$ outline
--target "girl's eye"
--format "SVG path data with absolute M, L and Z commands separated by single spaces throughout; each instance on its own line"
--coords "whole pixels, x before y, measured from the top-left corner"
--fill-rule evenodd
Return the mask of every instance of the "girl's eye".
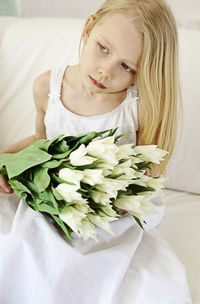
M 135 71 L 124 63 L 121 64 L 122 66 L 126 71 L 132 72 Z
M 99 47 L 102 52 L 107 53 L 108 53 L 108 49 L 99 43 Z

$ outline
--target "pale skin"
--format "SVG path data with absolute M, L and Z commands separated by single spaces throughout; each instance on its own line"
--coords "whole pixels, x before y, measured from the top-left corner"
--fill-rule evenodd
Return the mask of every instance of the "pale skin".
M 127 88 L 134 83 L 140 57 L 142 52 L 143 44 L 142 38 L 131 22 L 124 16 L 120 14 L 114 14 L 109 16 L 105 16 L 101 21 L 94 26 L 90 33 L 86 33 L 83 39 L 84 45 L 79 64 L 67 67 L 64 75 L 61 96 L 61 100 L 64 106 L 74 113 L 84 116 L 89 116 L 102 114 L 111 111 L 121 103 L 125 97 Z M 50 87 L 50 71 L 47 71 L 36 78 L 33 84 L 33 93 L 36 110 L 36 115 L 35 134 L 1 151 L 0 153 L 16 153 L 38 139 L 46 138 L 46 132 L 44 122 L 44 118 L 48 103 Z M 142 144 L 140 140 L 143 123 L 143 117 L 139 101 L 138 103 L 138 111 L 139 129 L 137 133 L 137 145 Z M 0 175 L 0 192 L 7 193 L 12 193 L 13 191 L 8 184 L 5 176 Z M 86 20 L 86 25 L 92 21 L 92 16 Z

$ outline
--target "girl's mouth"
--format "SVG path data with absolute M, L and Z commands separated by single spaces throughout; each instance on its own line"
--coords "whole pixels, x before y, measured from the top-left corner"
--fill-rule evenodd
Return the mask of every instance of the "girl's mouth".
M 105 89 L 105 86 L 94 79 L 90 76 L 89 76 L 92 83 L 96 86 L 101 89 Z

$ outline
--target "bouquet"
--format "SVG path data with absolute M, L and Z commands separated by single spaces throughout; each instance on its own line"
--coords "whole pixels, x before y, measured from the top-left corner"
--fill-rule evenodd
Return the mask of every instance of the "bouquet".
M 168 151 L 158 149 L 156 145 L 136 146 L 130 144 L 116 145 L 117 141 L 122 135 L 115 137 L 116 128 L 100 132 L 92 132 L 78 136 L 67 136 L 61 135 L 50 140 L 42 139 L 38 140 L 19 152 L 14 154 L 6 153 L 0 155 L 0 174 L 7 175 L 9 183 L 16 194 L 24 199 L 27 204 L 35 210 L 49 215 L 64 232 L 69 239 L 74 241 L 71 235 L 72 231 L 85 240 L 91 238 L 97 241 L 96 230 L 96 225 L 113 235 L 109 222 L 117 220 L 123 215 L 122 209 L 133 217 L 142 228 L 145 223 L 144 216 L 155 213 L 155 205 L 150 201 L 153 194 L 162 192 L 162 177 L 155 178 L 145 175 L 145 171 L 151 163 L 159 164 Z

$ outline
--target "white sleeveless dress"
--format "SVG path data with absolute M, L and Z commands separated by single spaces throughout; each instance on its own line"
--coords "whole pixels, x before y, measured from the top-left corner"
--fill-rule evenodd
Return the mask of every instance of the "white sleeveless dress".
M 41 214 L 31 209 L 21 200 L 17 199 L 15 195 L 8 195 L 0 199 L 0 303 L 5 304 L 122 304 L 191 304 L 187 281 L 184 268 L 156 228 L 162 218 L 164 210 L 163 200 L 158 195 L 152 199 L 157 206 L 157 214 L 146 218 L 147 225 L 144 231 L 137 225 L 131 216 L 125 215 L 117 221 L 110 223 L 115 236 L 111 235 L 97 227 L 97 234 L 98 242 L 91 239 L 85 241 L 72 232 L 73 242 L 69 241 Z M 101 115 L 86 117 L 75 114 L 65 108 L 60 99 L 60 94 L 65 67 L 60 67 L 52 70 L 50 87 L 49 102 L 45 118 L 46 132 L 49 139 L 59 134 L 76 135 L 94 130 L 98 131 L 118 127 L 118 134 L 130 131 L 133 132 L 122 139 L 121 143 L 135 143 L 137 126 L 137 90 L 135 86 L 129 87 L 124 101 L 111 112 Z

